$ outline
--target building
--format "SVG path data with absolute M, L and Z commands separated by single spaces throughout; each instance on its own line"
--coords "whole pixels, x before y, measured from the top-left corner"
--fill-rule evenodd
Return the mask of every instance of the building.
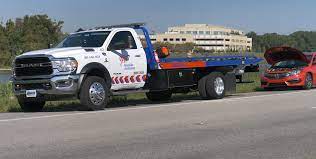
M 151 39 L 153 43 L 158 42 L 167 42 L 177 44 L 186 43 L 188 42 L 195 43 L 196 46 L 206 50 L 218 52 L 239 51 L 251 51 L 252 47 L 252 39 L 245 36 L 244 32 L 240 30 L 233 29 L 220 26 L 216 26 L 205 24 L 186 24 L 182 26 L 169 27 L 167 32 L 160 34 L 151 35 Z

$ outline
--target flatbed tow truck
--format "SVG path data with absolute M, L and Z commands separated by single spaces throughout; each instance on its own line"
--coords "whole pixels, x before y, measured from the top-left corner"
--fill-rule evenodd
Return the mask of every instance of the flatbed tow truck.
M 241 68 L 257 65 L 262 59 L 254 56 L 221 56 L 182 58 L 166 58 L 169 53 L 168 49 L 164 47 L 154 50 L 148 31 L 141 22 L 131 24 L 98 27 L 89 30 L 81 31 L 71 34 L 67 37 L 58 45 L 54 48 L 28 52 L 16 57 L 13 63 L 13 90 L 23 111 L 42 111 L 46 101 L 57 100 L 65 98 L 74 97 L 79 99 L 81 104 L 92 110 L 97 110 L 104 109 L 112 95 L 120 95 L 138 92 L 144 92 L 149 100 L 154 101 L 161 101 L 171 99 L 173 93 L 186 93 L 190 91 L 198 91 L 200 95 L 203 99 L 221 99 L 226 95 L 235 92 L 236 86 L 236 79 L 235 72 Z M 146 47 L 143 46 L 139 37 L 136 31 L 141 31 L 144 35 L 146 43 Z

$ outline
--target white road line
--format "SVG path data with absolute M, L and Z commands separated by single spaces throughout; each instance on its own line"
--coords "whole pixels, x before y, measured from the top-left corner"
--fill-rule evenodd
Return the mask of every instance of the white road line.
M 312 109 L 316 109 L 316 107 L 312 107 Z
M 161 104 L 153 106 L 145 106 L 133 107 L 121 109 L 112 109 L 99 111 L 95 111 L 78 113 L 61 114 L 53 115 L 42 116 L 32 117 L 18 118 L 8 119 L 4 119 L 0 120 L 0 122 L 8 122 L 26 120 L 38 119 L 49 118 L 60 117 L 73 116 L 91 114 L 103 113 L 112 112 L 122 111 L 133 110 L 147 109 L 156 108 L 166 107 L 175 106 L 181 106 L 193 104 L 208 103 L 216 103 L 236 101 L 243 100 L 251 98 L 258 98 L 276 96 L 294 94 L 302 94 L 308 92 L 312 92 L 310 91 L 301 91 L 297 92 L 290 92 L 274 94 L 262 95 L 258 95 L 245 97 L 233 98 L 229 98 L 218 100 L 214 100 L 198 101 L 183 103 L 163 104 Z M 311 91 L 314 92 L 316 92 L 316 90 Z

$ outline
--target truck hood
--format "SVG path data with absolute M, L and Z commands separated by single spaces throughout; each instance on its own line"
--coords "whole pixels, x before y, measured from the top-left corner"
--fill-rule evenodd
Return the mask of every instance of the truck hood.
M 308 60 L 304 54 L 300 51 L 294 48 L 288 47 L 274 47 L 269 49 L 265 52 L 264 56 L 268 64 L 273 65 L 278 62 L 288 60 L 299 60 L 304 61 L 308 63 Z
M 86 52 L 95 52 L 96 49 L 95 48 L 91 48 L 73 47 L 69 47 L 67 48 L 56 48 L 40 50 L 33 51 L 24 53 L 25 54 L 19 55 L 21 56 L 38 55 L 50 55 L 57 58 L 59 57 L 63 57 L 72 56 L 72 55 Z

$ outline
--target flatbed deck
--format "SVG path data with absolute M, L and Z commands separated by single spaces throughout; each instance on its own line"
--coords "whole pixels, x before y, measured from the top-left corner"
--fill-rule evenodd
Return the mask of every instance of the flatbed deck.
M 255 65 L 264 59 L 253 56 L 211 56 L 209 57 L 203 57 L 183 58 L 163 58 L 158 60 L 160 60 L 159 64 L 162 69 L 169 69 L 190 68 L 195 68 L 212 67 L 225 66 L 229 66 L 236 67 L 242 65 Z

